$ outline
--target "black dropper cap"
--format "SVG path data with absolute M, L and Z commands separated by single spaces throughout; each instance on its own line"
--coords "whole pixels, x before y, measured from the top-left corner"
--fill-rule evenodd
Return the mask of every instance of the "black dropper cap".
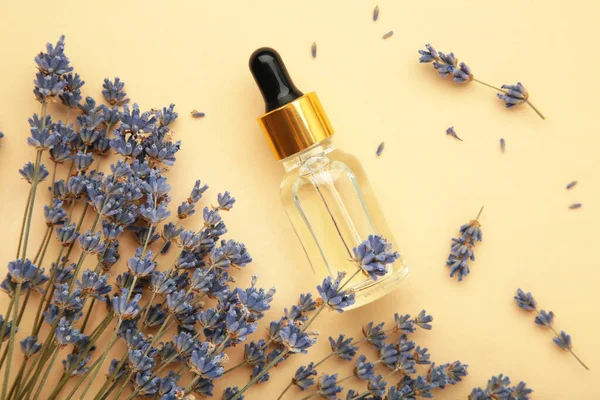
M 274 110 L 304 95 L 294 84 L 290 77 L 281 57 L 278 52 L 271 48 L 264 47 L 256 50 L 251 56 L 249 62 L 250 69 L 264 99 L 266 112 Z

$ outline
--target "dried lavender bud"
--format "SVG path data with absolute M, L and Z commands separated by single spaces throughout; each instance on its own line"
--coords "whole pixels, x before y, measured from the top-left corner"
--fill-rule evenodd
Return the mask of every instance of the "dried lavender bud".
M 343 392 L 343 388 L 337 384 L 338 373 L 330 375 L 325 374 L 320 377 L 317 383 L 317 392 L 322 398 L 329 399 L 337 400 L 337 394 Z
M 114 81 L 109 80 L 108 78 L 104 79 L 102 94 L 108 103 L 113 106 L 117 105 L 118 106 L 126 104 L 129 102 L 126 92 L 124 90 L 124 82 L 121 81 L 119 77 L 115 77 Z
M 574 203 L 570 205 L 569 204 L 569 209 L 577 209 L 582 207 L 582 204 L 580 203 Z
M 200 112 L 194 109 L 194 110 L 190 111 L 192 112 L 190 113 L 193 118 L 201 118 L 205 116 L 205 114 L 204 112 Z
M 455 133 L 454 127 L 450 127 L 446 130 L 446 134 L 451 136 L 459 140 L 459 141 L 463 141 L 459 136 L 458 138 L 456 131 Z
M 376 151 L 376 156 L 380 156 L 381 155 L 383 151 L 385 146 L 384 142 L 381 142 L 378 147 Z
M 380 277 L 386 275 L 388 271 L 387 265 L 394 263 L 400 257 L 399 253 L 392 251 L 392 244 L 380 235 L 369 235 L 367 239 L 353 249 L 354 256 L 354 260 L 365 275 L 370 277 L 371 279 L 376 280 Z
M 317 375 L 317 371 L 314 368 L 314 363 L 310 362 L 308 366 L 304 367 L 304 366 L 299 367 L 296 371 L 294 376 L 291 383 L 295 385 L 303 391 L 315 384 L 314 378 L 313 377 Z
M 313 58 L 316 58 L 317 54 L 317 46 L 316 42 L 313 42 L 311 46 L 311 54 Z
M 502 152 L 504 153 L 506 149 L 506 145 L 505 140 L 506 139 L 502 138 L 500 140 L 500 147 Z
M 516 301 L 518 306 L 523 309 L 528 311 L 532 311 L 536 309 L 536 302 L 531 293 L 530 292 L 526 293 L 524 292 L 520 289 L 518 289 L 517 294 L 514 298 Z
M 376 6 L 375 7 L 373 11 L 373 21 L 377 21 L 379 16 L 379 7 L 378 5 Z
M 382 40 L 383 38 L 384 40 L 390 38 L 393 34 L 394 32 L 392 31 L 390 31 L 386 33 L 382 36 Z
M 529 396 L 534 390 L 527 388 L 525 382 L 520 382 L 517 386 L 511 387 L 511 383 L 509 377 L 501 375 L 495 376 L 490 379 L 485 389 L 479 388 L 474 388 L 468 398 L 470 400 L 489 400 L 496 399 L 519 400 L 530 400 Z
M 576 181 L 571 181 L 571 182 L 567 184 L 566 189 L 568 190 L 572 188 L 577 185 L 578 181 L 574 180 Z
M 355 303 L 355 295 L 353 291 L 349 289 L 339 293 L 339 288 L 341 284 L 341 280 L 345 277 L 345 273 L 339 272 L 335 280 L 330 277 L 325 278 L 321 285 L 317 286 L 317 290 L 321 296 L 320 300 L 321 304 L 325 303 L 332 309 L 342 313 L 346 307 L 348 307 Z

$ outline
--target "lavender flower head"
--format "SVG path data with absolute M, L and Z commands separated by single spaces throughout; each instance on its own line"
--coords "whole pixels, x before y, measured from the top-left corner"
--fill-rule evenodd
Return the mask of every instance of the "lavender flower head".
M 317 289 L 321 297 L 317 302 L 321 304 L 325 303 L 328 307 L 341 313 L 348 307 L 355 303 L 355 295 L 353 290 L 348 289 L 340 291 L 341 280 L 345 277 L 345 273 L 339 272 L 336 279 L 334 280 L 330 277 L 325 278 L 325 279 L 321 285 L 317 286 Z
M 350 337 L 346 338 L 344 334 L 340 334 L 336 340 L 329 336 L 329 340 L 332 351 L 335 354 L 339 357 L 345 360 L 352 360 L 358 350 L 358 346 L 352 344 L 354 339 Z
M 120 296 L 115 294 L 113 297 L 112 303 L 113 309 L 116 315 L 123 320 L 130 320 L 135 318 L 139 314 L 140 310 L 139 302 L 142 296 L 137 293 L 129 303 L 127 299 L 129 295 L 129 289 L 123 289 Z
M 316 338 L 310 337 L 308 333 L 304 332 L 299 328 L 292 324 L 290 324 L 282 328 L 279 334 L 282 343 L 285 347 L 290 353 L 307 353 L 307 349 L 311 347 L 316 342 Z
M 333 375 L 323 374 L 319 379 L 317 385 L 317 392 L 322 398 L 335 400 L 337 398 L 337 394 L 343 392 L 343 387 L 339 386 L 337 383 L 338 374 L 331 374 Z
M 380 277 L 386 275 L 388 272 L 387 264 L 390 264 L 396 261 L 400 256 L 397 252 L 392 251 L 392 245 L 380 235 L 369 235 L 368 239 L 363 242 L 353 249 L 354 259 L 360 267 L 365 275 L 370 277 L 371 279 L 376 280 Z
M 299 388 L 303 391 L 315 384 L 314 378 L 317 374 L 317 372 L 314 368 L 314 363 L 310 362 L 306 367 L 302 366 L 297 369 L 292 380 L 292 384 L 296 385 Z

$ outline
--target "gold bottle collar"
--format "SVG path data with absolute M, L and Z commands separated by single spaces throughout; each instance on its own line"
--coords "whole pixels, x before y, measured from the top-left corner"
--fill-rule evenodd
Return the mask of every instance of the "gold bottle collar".
M 271 146 L 276 158 L 280 160 L 302 151 L 330 137 L 334 132 L 330 122 L 315 92 L 311 92 L 300 97 L 293 101 L 265 114 L 257 120 Z

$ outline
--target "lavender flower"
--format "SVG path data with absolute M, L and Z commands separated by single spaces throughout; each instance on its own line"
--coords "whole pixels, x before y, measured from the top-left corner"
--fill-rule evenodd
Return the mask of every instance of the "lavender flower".
M 561 349 L 566 350 L 570 350 L 572 349 L 571 336 L 567 334 L 563 331 L 561 331 L 561 333 L 557 336 L 553 338 L 553 342 L 557 344 Z
M 545 327 L 552 327 L 554 319 L 554 314 L 551 310 L 550 312 L 546 312 L 545 310 L 541 310 L 538 315 L 537 317 L 536 315 L 534 322 L 539 325 Z
M 334 280 L 330 277 L 325 278 L 325 279 L 321 285 L 317 286 L 317 289 L 321 297 L 318 302 L 327 304 L 328 307 L 341 313 L 348 307 L 354 304 L 355 300 L 354 292 L 350 289 L 342 291 L 339 290 L 341 282 L 345 275 L 343 272 L 339 272 L 336 279 Z
M 388 271 L 387 264 L 390 264 L 396 261 L 400 256 L 397 252 L 392 252 L 392 245 L 385 240 L 382 236 L 376 235 L 369 235 L 368 239 L 363 242 L 353 249 L 354 255 L 354 259 L 360 267 L 364 274 L 375 280 L 382 276 L 386 275 Z
M 366 356 L 362 355 L 357 359 L 354 369 L 353 374 L 354 372 L 355 377 L 361 380 L 369 381 L 374 378 L 374 364 L 370 362 L 366 361 Z
M 368 390 L 371 395 L 376 396 L 380 396 L 380 397 L 385 395 L 385 390 L 387 383 L 384 379 L 382 375 L 378 375 L 370 379 L 368 386 Z
M 307 353 L 307 349 L 311 347 L 316 342 L 316 338 L 312 338 L 306 333 L 294 325 L 287 325 L 281 329 L 279 334 L 282 343 L 285 347 L 290 353 Z
M 460 141 L 463 141 L 457 134 L 453 127 L 449 127 L 446 131 L 446 134 L 455 138 Z
M 51 227 L 57 225 L 62 225 L 68 214 L 62 209 L 63 202 L 55 199 L 52 203 L 52 206 L 44 205 L 44 215 L 46 222 L 46 226 Z
M 527 102 L 529 95 L 527 91 L 523 85 L 520 82 L 515 85 L 504 85 L 500 87 L 506 91 L 503 93 L 499 93 L 498 96 L 499 99 L 504 101 L 507 108 L 510 108 Z
M 343 387 L 339 386 L 337 383 L 338 374 L 331 374 L 333 375 L 323 374 L 319 379 L 317 383 L 317 393 L 322 397 L 326 399 L 330 399 L 334 400 L 337 398 L 337 394 L 343 392 Z
M 427 315 L 425 310 L 422 310 L 417 316 L 415 319 L 415 324 L 422 328 L 422 329 L 431 330 L 432 328 L 431 324 L 428 323 L 432 321 L 433 321 L 433 317 L 431 315 Z
M 207 379 L 214 379 L 222 376 L 224 369 L 221 365 L 224 356 L 221 354 L 214 354 L 209 347 L 208 343 L 204 341 L 197 349 L 193 351 L 189 361 L 192 372 L 201 377 Z
M 155 269 L 157 265 L 152 259 L 153 255 L 151 251 L 148 251 L 144 256 L 143 252 L 143 248 L 137 248 L 135 256 L 129 259 L 127 263 L 129 270 L 135 276 L 143 278 L 148 276 L 152 274 Z
M 235 396 L 237 400 L 243 400 L 245 396 L 241 395 L 237 397 L 236 396 L 239 392 L 239 390 L 237 386 L 235 387 L 227 387 L 223 394 L 222 399 L 223 400 L 232 400 Z
M 20 341 L 20 346 L 25 358 L 29 358 L 38 352 L 43 346 L 37 342 L 38 338 L 37 336 L 29 336 L 24 339 Z
M 314 385 L 315 383 L 314 377 L 317 375 L 317 371 L 314 368 L 314 363 L 310 362 L 306 367 L 302 366 L 297 369 L 292 379 L 292 384 L 295 385 L 303 391 Z
M 517 304 L 519 307 L 528 311 L 532 311 L 536 309 L 537 304 L 535 300 L 530 292 L 526 293 L 524 292 L 520 289 L 518 289 L 517 294 L 514 298 L 517 302 Z
M 353 345 L 353 338 L 346 338 L 344 334 L 340 334 L 335 341 L 331 336 L 329 339 L 330 345 L 333 353 L 339 357 L 345 360 L 352 360 L 358 350 L 358 346 Z
M 36 171 L 34 164 L 29 162 L 24 165 L 24 167 L 18 171 L 21 175 L 28 183 L 44 181 L 49 175 L 47 168 L 41 163 Z
M 465 63 L 461 62 L 459 65 L 459 68 L 454 69 L 453 77 L 453 81 L 456 83 L 467 83 L 473 80 L 473 75 L 470 69 Z
M 362 330 L 366 340 L 377 349 L 383 349 L 385 339 L 387 339 L 387 335 L 383 328 L 384 326 L 383 322 L 376 325 L 372 322 L 368 322 L 370 323 L 364 326 Z
M 91 296 L 100 301 L 105 301 L 105 297 L 112 289 L 111 285 L 107 284 L 107 279 L 106 275 L 101 276 L 97 273 L 90 270 L 85 270 L 82 275 L 81 281 L 77 281 L 78 288 L 80 289 L 82 296 Z
M 128 104 L 129 100 L 125 91 L 124 90 L 124 82 L 121 81 L 119 77 L 115 77 L 114 81 L 109 80 L 107 77 L 104 81 L 102 93 L 107 102 L 112 105 L 119 105 Z
M 112 302 L 113 309 L 116 315 L 123 320 L 127 320 L 134 319 L 138 314 L 140 310 L 139 304 L 138 304 L 141 298 L 141 294 L 136 294 L 130 302 L 128 302 L 129 290 L 123 288 L 121 296 L 114 294 Z
M 218 197 L 218 206 L 219 210 L 222 210 L 227 211 L 231 210 L 236 200 L 234 197 L 233 198 L 227 190 L 226 192 L 222 193 L 224 194 L 219 193 L 217 199 Z
M 394 331 L 401 332 L 412 333 L 416 331 L 415 326 L 415 320 L 411 319 L 409 314 L 400 316 L 397 312 L 394 316 L 395 324 Z
M 33 264 L 30 260 L 26 259 L 25 260 L 19 259 L 8 263 L 8 272 L 13 282 L 18 283 L 22 283 L 30 281 L 38 272 L 38 267 Z
M 450 267 L 450 277 L 457 275 L 459 281 L 462 281 L 470 272 L 468 264 L 469 260 L 474 261 L 475 258 L 473 249 L 477 241 L 482 242 L 482 237 L 481 226 L 478 220 L 484 207 L 482 207 L 476 219 L 471 221 L 467 224 L 461 226 L 460 230 L 461 236 L 458 238 L 453 238 L 451 249 L 446 265 Z

